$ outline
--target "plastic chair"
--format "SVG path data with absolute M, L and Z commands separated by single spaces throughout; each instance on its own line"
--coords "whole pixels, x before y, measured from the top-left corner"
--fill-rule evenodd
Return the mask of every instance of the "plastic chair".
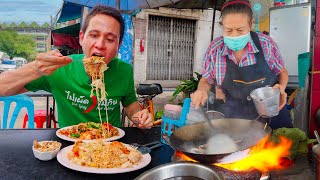
M 34 121 L 36 125 L 36 128 L 43 128 L 44 123 L 46 122 L 46 118 L 47 114 L 46 110 L 35 110 L 34 113 Z M 56 122 L 54 116 L 50 113 L 49 115 L 48 113 L 49 119 L 47 120 L 51 121 L 52 120 L 54 124 L 54 128 L 56 128 Z M 27 124 L 29 117 L 27 113 L 24 117 L 23 126 L 23 128 L 26 128 L 26 124 Z M 51 107 L 50 110 L 51 112 Z M 54 117 L 51 117 L 52 116 Z
M 180 119 L 178 120 L 171 119 L 164 116 L 162 116 L 161 133 L 161 142 L 165 144 L 167 144 L 163 138 L 163 136 L 167 136 L 170 137 L 174 130 L 185 125 L 187 115 L 189 111 L 191 100 L 190 98 L 185 98 L 184 101 L 181 114 L 180 115 Z
M 30 128 L 34 128 L 34 104 L 32 99 L 28 96 L 23 94 L 19 94 L 19 95 L 12 96 L 8 96 L 0 97 L 0 101 L 2 101 L 4 102 L 4 106 L 2 122 L 2 127 L 3 129 L 7 129 L 8 120 L 8 116 L 11 103 L 15 102 L 16 104 L 15 108 L 12 114 L 11 120 L 8 122 L 10 123 L 8 128 L 13 129 L 18 115 L 21 110 L 21 109 L 25 107 L 29 116 L 33 120 L 29 121 L 28 126 Z

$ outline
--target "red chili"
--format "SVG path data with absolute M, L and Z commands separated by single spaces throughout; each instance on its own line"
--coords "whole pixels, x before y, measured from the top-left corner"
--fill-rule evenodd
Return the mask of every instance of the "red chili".
M 91 106 L 84 111 L 82 112 L 85 113 L 89 113 L 95 106 L 96 108 L 97 103 L 97 99 L 96 96 L 93 96 L 91 97 L 93 102 Z

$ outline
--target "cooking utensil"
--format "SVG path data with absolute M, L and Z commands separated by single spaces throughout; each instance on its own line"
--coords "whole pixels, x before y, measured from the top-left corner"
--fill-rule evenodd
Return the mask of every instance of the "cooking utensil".
M 216 119 L 221 119 L 225 117 L 226 116 L 222 113 L 218 111 L 210 110 L 208 111 L 206 111 L 206 113 L 207 117 L 211 120 Z
M 91 62 L 87 63 L 84 64 L 96 65 L 101 63 L 100 62 Z M 80 62 L 84 63 L 85 62 L 81 59 L 82 60 L 73 60 L 73 62 Z
M 179 151 L 196 160 L 203 163 L 211 163 L 218 162 L 223 158 L 229 155 L 234 152 L 242 151 L 248 149 L 257 144 L 257 142 L 266 136 L 271 133 L 271 129 L 268 125 L 266 129 L 264 129 L 265 124 L 258 121 L 247 120 L 245 119 L 228 118 L 224 119 L 219 119 L 211 120 L 211 123 L 214 128 L 212 131 L 212 127 L 208 127 L 207 122 L 202 122 L 184 126 L 175 130 L 170 137 L 162 137 L 166 142 L 176 150 Z M 222 141 L 220 146 L 216 146 L 217 150 L 216 152 L 225 152 L 223 153 L 210 153 L 203 151 L 203 153 L 200 151 L 194 151 L 195 148 L 199 149 L 199 146 L 205 144 L 213 137 L 220 134 L 227 136 L 233 140 L 237 147 L 237 149 L 233 149 L 229 151 L 223 151 L 225 148 L 228 144 Z M 240 138 L 241 140 L 240 142 L 236 143 Z
M 202 106 L 200 106 L 201 111 L 203 114 L 203 116 L 211 128 L 214 129 L 214 127 L 211 123 L 211 121 L 208 116 L 208 115 Z
M 320 144 L 317 144 L 312 147 L 313 154 L 312 152 L 313 162 L 314 163 L 313 166 L 315 173 L 316 171 L 316 176 L 317 178 L 315 179 L 320 179 Z
M 150 180 L 154 179 L 165 180 L 183 179 L 196 180 L 202 179 L 209 180 L 223 180 L 224 178 L 218 173 L 212 169 L 204 165 L 199 164 L 195 163 L 185 162 L 179 162 L 177 163 L 170 163 L 158 166 L 152 169 L 145 172 L 136 178 L 134 179 L 137 180 Z
M 162 143 L 159 141 L 155 141 L 150 143 L 142 145 L 135 143 L 130 144 L 142 154 L 147 154 L 151 152 L 151 150 L 162 146 Z M 152 145 L 154 146 L 151 146 Z M 149 146 L 151 147 L 148 147 Z
M 319 144 L 320 144 L 320 138 L 318 133 L 317 130 L 314 130 L 314 133 Z
M 254 90 L 250 93 L 250 97 L 251 97 L 255 105 L 257 111 L 260 116 L 265 117 L 273 117 L 278 115 L 279 113 L 280 93 L 279 89 L 277 89 L 270 87 L 262 87 Z

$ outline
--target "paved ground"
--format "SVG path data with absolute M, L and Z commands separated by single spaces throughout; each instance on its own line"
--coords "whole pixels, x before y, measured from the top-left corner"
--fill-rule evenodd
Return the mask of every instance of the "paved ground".
M 171 96 L 172 96 L 173 90 L 169 89 L 171 90 L 163 90 L 165 91 L 161 94 L 155 97 L 153 101 L 154 102 L 154 106 L 155 112 L 163 109 L 164 105 L 168 103 Z M 35 110 L 45 110 L 46 108 L 46 98 L 44 97 L 32 97 L 33 100 L 35 105 Z M 17 120 L 15 124 L 15 128 L 22 128 L 23 126 L 23 120 L 26 113 L 27 112 L 25 108 L 23 108 L 20 112 L 17 118 Z M 0 102 L 0 125 L 2 125 L 3 115 L 3 104 L 4 103 Z M 15 106 L 14 102 L 11 106 L 9 113 L 9 120 L 11 117 L 11 115 Z M 52 107 L 53 102 L 52 97 L 51 97 L 49 101 L 49 107 Z

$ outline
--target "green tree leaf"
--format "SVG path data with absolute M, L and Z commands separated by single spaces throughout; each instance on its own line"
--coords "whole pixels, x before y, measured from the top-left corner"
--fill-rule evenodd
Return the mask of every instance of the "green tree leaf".
M 3 30 L 5 31 L 0 31 L 0 50 L 7 53 L 10 57 L 10 58 L 17 57 L 22 57 L 30 61 L 30 60 L 34 59 L 37 52 L 35 48 L 36 44 L 33 39 L 32 36 L 19 34 L 17 32 L 9 30 Z
M 193 76 L 189 78 L 191 79 L 181 80 L 182 83 L 178 86 L 177 87 L 172 96 L 169 100 L 170 103 L 172 103 L 180 93 L 185 94 L 183 95 L 188 96 L 197 89 L 198 85 L 198 84 L 200 80 L 201 75 L 199 73 L 195 72 L 196 77 Z

